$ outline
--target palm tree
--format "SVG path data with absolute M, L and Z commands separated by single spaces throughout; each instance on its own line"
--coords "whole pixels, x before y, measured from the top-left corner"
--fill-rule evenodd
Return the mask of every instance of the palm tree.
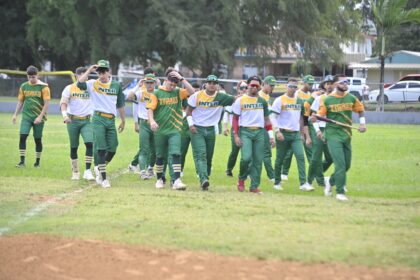
M 385 59 L 387 55 L 386 50 L 386 39 L 388 34 L 393 30 L 405 23 L 420 23 L 420 8 L 406 10 L 408 0 L 369 0 L 373 15 L 373 20 L 376 26 L 379 41 L 381 49 L 380 56 L 381 65 L 380 74 L 380 92 L 379 96 L 380 100 L 377 106 L 377 111 L 384 111 L 384 77 Z

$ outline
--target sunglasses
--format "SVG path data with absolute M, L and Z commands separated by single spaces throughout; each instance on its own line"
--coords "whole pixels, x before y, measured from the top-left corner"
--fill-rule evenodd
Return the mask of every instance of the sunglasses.
M 293 84 L 289 84 L 288 83 L 287 88 L 293 89 L 297 89 L 298 87 L 298 86 Z
M 242 86 L 238 88 L 241 90 L 246 90 L 247 88 L 247 86 Z
M 260 85 L 254 84 L 249 84 L 248 87 L 253 88 L 260 88 Z
M 349 81 L 347 80 L 342 80 L 337 83 L 342 84 L 344 84 L 349 85 Z

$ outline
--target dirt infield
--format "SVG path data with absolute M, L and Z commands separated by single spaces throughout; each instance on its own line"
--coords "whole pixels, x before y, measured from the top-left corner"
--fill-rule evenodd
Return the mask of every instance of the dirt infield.
M 235 257 L 227 257 L 195 252 L 145 248 L 141 246 L 110 243 L 92 240 L 75 240 L 42 235 L 20 235 L 0 237 L 0 279 L 63 279 L 67 280 L 118 279 L 170 279 L 174 280 L 189 279 L 420 279 L 420 272 L 407 270 L 389 270 L 337 264 L 304 264 L 296 262 L 258 260 Z

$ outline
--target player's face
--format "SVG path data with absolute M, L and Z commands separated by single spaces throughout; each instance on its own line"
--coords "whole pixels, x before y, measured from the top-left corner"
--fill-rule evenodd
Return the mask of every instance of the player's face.
M 263 87 L 263 91 L 266 93 L 271 94 L 274 88 L 274 85 L 269 85 L 268 83 L 264 83 Z
M 259 90 L 260 90 L 261 85 L 260 84 L 258 81 L 252 80 L 248 85 L 248 93 L 253 96 L 257 95 Z
M 335 84 L 336 88 L 340 91 L 344 92 L 348 90 L 348 86 L 349 82 L 347 79 L 347 77 L 339 77 L 339 79 Z
M 146 84 L 145 82 L 146 89 L 149 93 L 150 92 L 154 91 L 155 86 L 155 82 L 147 82 Z
M 98 69 L 97 73 L 98 73 L 99 80 L 102 82 L 107 82 L 109 81 L 111 76 L 110 71 L 109 69 L 105 69 L 101 68 L 103 69 Z
M 32 84 L 33 84 L 37 83 L 38 77 L 38 75 L 27 75 L 28 81 Z
M 245 94 L 248 88 L 246 84 L 242 84 L 238 89 L 237 91 L 237 95 L 240 96 L 244 94 L 244 92 Z
M 287 93 L 290 95 L 294 95 L 294 94 L 296 91 L 298 87 L 298 83 L 293 81 L 291 81 L 287 83 Z
M 328 93 L 331 93 L 333 91 L 334 87 L 333 83 L 331 82 L 326 82 L 324 85 L 325 88 Z
M 208 90 L 210 92 L 215 92 L 218 88 L 218 83 L 213 81 L 210 81 L 206 83 L 206 90 Z

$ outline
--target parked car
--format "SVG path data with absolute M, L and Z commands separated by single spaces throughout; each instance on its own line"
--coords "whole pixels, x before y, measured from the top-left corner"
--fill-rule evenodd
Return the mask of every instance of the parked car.
M 384 90 L 384 103 L 391 102 L 420 102 L 420 81 L 403 81 L 395 84 L 391 86 Z M 379 90 L 373 90 L 369 95 L 369 102 L 375 102 L 379 101 Z
M 348 92 L 352 94 L 358 98 L 360 100 L 364 99 L 368 99 L 369 93 L 369 87 L 366 83 L 366 79 L 364 78 L 352 77 L 348 77 L 349 84 L 348 87 Z
M 420 74 L 409 74 L 405 76 L 401 77 L 398 82 L 403 81 L 420 81 Z M 392 85 L 394 84 L 390 83 L 385 83 L 384 86 L 384 88 L 387 88 L 391 86 Z

